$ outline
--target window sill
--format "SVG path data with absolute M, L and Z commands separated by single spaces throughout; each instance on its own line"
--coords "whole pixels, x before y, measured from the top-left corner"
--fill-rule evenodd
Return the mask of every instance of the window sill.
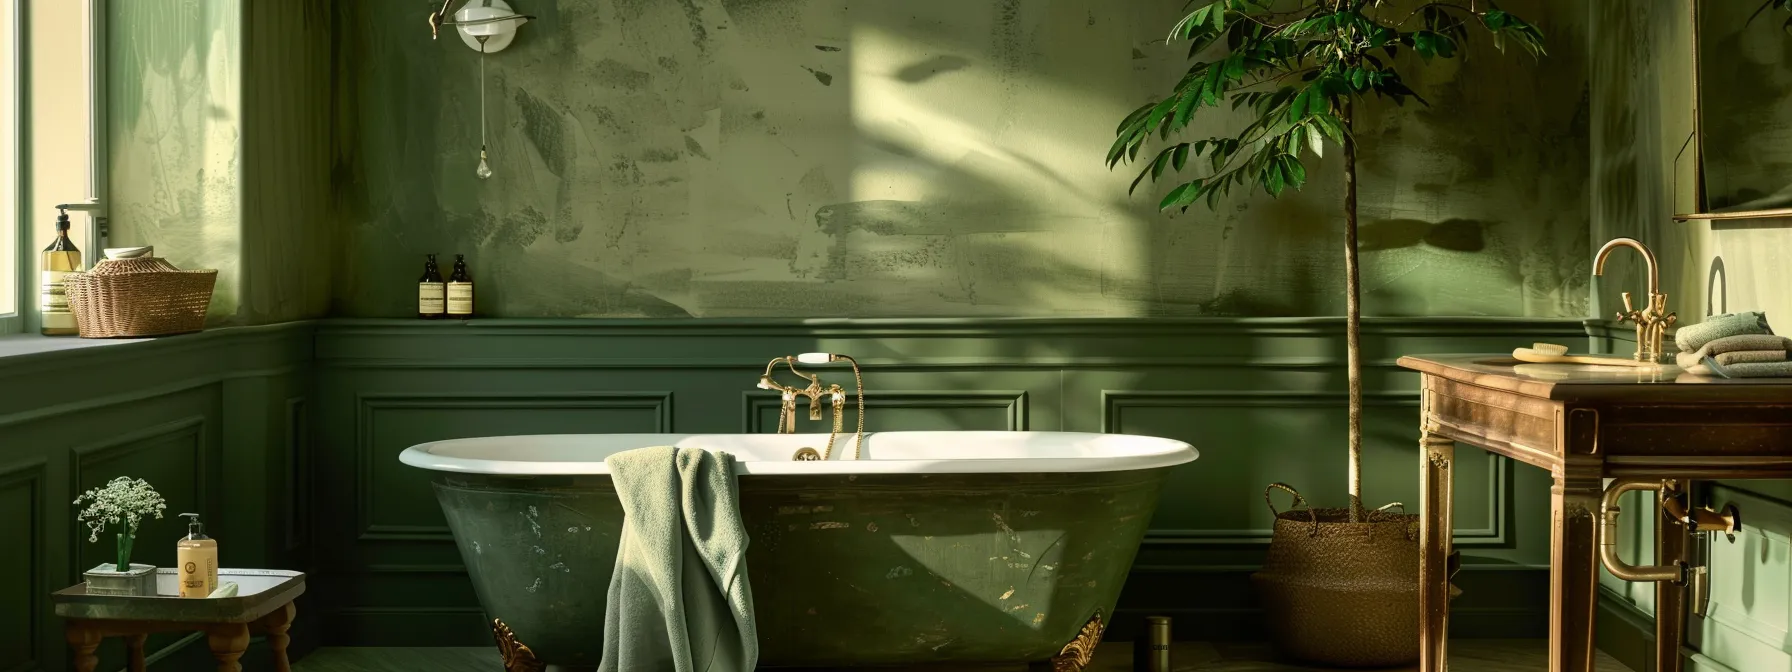
M 73 336 L 45 336 L 38 334 L 9 334 L 0 336 L 0 360 L 13 357 L 58 352 L 70 351 L 155 340 L 151 338 L 131 339 L 86 339 Z

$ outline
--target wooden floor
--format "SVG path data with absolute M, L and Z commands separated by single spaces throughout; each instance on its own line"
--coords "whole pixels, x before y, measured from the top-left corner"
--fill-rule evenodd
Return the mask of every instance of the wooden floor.
M 432 672 L 502 672 L 495 648 L 327 648 L 312 653 L 294 666 L 295 672 L 411 672 L 417 670 Z M 1266 646 L 1259 644 L 1177 643 L 1171 658 L 1176 672 L 1299 672 L 1324 669 L 1276 662 Z M 1545 669 L 1545 643 L 1540 640 L 1463 640 L 1450 643 L 1451 672 L 1534 672 Z M 1130 645 L 1118 642 L 1102 644 L 1090 672 L 1131 672 Z M 1598 672 L 1630 672 L 1628 668 L 1601 652 L 1597 666 Z

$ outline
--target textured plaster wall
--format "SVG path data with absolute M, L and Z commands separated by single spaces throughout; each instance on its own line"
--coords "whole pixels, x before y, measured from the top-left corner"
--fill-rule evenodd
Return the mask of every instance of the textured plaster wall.
M 848 3 L 832 0 L 517 0 L 518 10 L 535 15 L 510 50 L 485 58 L 486 138 L 496 176 L 485 183 L 473 177 L 480 144 L 480 56 L 450 35 L 431 43 L 423 24 L 428 9 L 415 2 L 337 2 L 334 177 L 342 253 L 334 285 L 336 312 L 362 316 L 410 314 L 423 253 L 467 254 L 480 281 L 480 311 L 505 316 L 627 316 L 1322 315 L 1342 312 L 1339 163 L 1333 152 L 1303 194 L 1276 202 L 1261 197 L 1174 217 L 1153 212 L 1156 195 L 1125 196 L 1131 173 L 1107 171 L 1101 161 L 1117 120 L 1180 75 L 1182 55 L 1159 41 L 1184 2 L 966 0 Z M 1466 63 L 1436 65 L 1413 76 L 1432 108 L 1370 106 L 1362 112 L 1367 308 L 1371 314 L 1580 316 L 1585 311 L 1588 245 L 1586 12 L 1559 3 L 1528 0 L 1510 4 L 1550 30 L 1552 56 L 1540 63 L 1480 46 Z
M 238 322 L 269 323 L 327 315 L 331 293 L 333 228 L 330 216 L 330 72 L 331 0 L 284 0 L 243 4 L 244 51 L 243 55 L 242 284 Z
M 237 314 L 241 284 L 242 154 L 241 3 L 228 0 L 132 0 L 108 3 L 107 86 L 111 243 L 115 246 L 154 245 L 158 255 L 185 269 L 212 268 L 220 271 L 209 317 L 214 322 L 228 321 Z

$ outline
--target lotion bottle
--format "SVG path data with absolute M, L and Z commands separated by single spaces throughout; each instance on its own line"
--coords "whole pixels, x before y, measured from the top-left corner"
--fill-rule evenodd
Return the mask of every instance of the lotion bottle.
M 446 313 L 450 318 L 469 319 L 473 316 L 474 304 L 474 286 L 463 255 L 457 254 L 451 274 L 446 284 Z
M 435 254 L 428 254 L 424 272 L 419 281 L 419 317 L 425 319 L 440 319 L 446 315 L 446 301 L 445 284 L 438 268 Z
M 197 513 L 185 513 L 180 515 L 189 519 L 189 533 L 177 543 L 177 556 L 179 583 L 179 598 L 205 598 L 218 588 L 218 553 L 216 541 L 205 535 Z

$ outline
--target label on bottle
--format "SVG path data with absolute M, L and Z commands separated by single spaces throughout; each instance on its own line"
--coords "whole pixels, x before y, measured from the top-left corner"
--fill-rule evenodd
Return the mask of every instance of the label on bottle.
M 419 314 L 441 314 L 445 312 L 445 296 L 444 283 L 436 282 L 419 282 Z
M 57 312 L 68 312 L 68 303 L 64 282 L 71 272 L 63 271 L 42 271 L 41 276 L 42 287 L 40 307 L 44 313 Z
M 177 548 L 177 561 L 179 565 L 179 596 L 186 598 L 201 598 L 209 596 L 217 587 L 217 555 L 216 546 L 183 546 Z
M 473 310 L 473 283 L 467 282 L 449 282 L 446 286 L 446 305 L 447 313 L 451 315 L 471 315 Z
M 42 271 L 41 276 L 40 310 L 42 321 L 42 328 L 48 330 L 71 330 L 77 328 L 77 322 L 69 306 L 64 281 L 73 272 L 63 271 Z

